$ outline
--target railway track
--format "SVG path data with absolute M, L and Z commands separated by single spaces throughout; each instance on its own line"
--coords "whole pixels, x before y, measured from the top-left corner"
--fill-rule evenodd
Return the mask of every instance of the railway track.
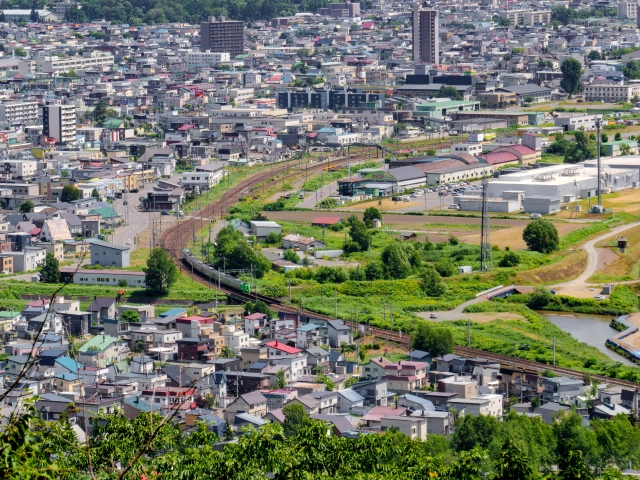
M 211 288 L 217 289 L 217 285 L 198 273 L 192 271 L 182 262 L 181 255 L 183 249 L 188 247 L 191 241 L 189 232 L 201 230 L 209 220 L 217 215 L 224 215 L 232 204 L 236 203 L 244 196 L 250 195 L 255 187 L 270 180 L 269 184 L 276 181 L 273 171 L 265 171 L 253 175 L 243 180 L 233 187 L 229 188 L 220 199 L 204 207 L 192 216 L 168 229 L 161 235 L 159 243 L 170 253 L 174 260 L 180 267 L 183 274 Z M 468 357 L 478 357 L 497 362 L 504 366 L 524 369 L 539 373 L 546 369 L 556 374 L 584 378 L 584 373 L 566 368 L 479 350 L 467 347 L 455 346 L 454 353 Z M 333 320 L 334 318 L 286 304 L 280 300 L 257 293 L 246 294 L 222 285 L 220 291 L 229 297 L 242 302 L 260 300 L 280 311 L 311 316 L 315 318 Z M 306 167 L 306 173 L 301 169 L 302 163 L 289 162 L 288 169 L 283 168 L 284 180 L 303 174 L 315 174 L 330 168 L 338 168 L 367 158 L 363 155 L 314 164 Z M 394 342 L 410 347 L 412 337 L 401 332 L 366 326 L 365 332 L 377 338 Z M 640 386 L 633 382 L 590 373 L 590 378 L 609 384 L 636 389 Z M 356 331 L 360 326 L 354 322 L 346 322 Z

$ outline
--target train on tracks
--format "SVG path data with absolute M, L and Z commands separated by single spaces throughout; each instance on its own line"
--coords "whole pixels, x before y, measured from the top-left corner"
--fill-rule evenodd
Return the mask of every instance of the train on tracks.
M 223 285 L 247 294 L 251 293 L 251 284 L 236 278 L 228 274 L 221 272 L 210 266 L 198 258 L 188 249 L 184 249 L 182 252 L 182 260 L 190 267 L 204 277 Z

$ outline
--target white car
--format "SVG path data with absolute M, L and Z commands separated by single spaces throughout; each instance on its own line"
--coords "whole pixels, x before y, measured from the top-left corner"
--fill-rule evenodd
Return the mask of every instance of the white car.
M 127 245 L 130 245 L 131 243 L 131 239 L 127 239 L 126 242 Z
M 452 209 L 459 210 L 460 208 L 460 206 L 456 204 L 452 204 L 448 206 L 448 209 Z

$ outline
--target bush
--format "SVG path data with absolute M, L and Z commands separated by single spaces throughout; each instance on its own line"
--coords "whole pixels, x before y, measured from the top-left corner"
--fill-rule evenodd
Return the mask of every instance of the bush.
M 374 261 L 366 265 L 365 270 L 366 279 L 370 281 L 379 280 L 384 279 L 384 272 L 382 264 Z
M 337 267 L 329 267 L 323 266 L 316 269 L 315 278 L 319 283 L 342 283 L 348 280 L 347 274 L 344 269 Z
M 518 254 L 511 251 L 507 251 L 503 256 L 499 262 L 499 267 L 513 267 L 517 266 L 520 262 L 520 258 Z
M 437 272 L 443 277 L 449 277 L 454 275 L 457 273 L 457 269 L 453 263 L 447 259 L 443 259 L 435 263 L 434 267 Z
M 285 249 L 283 254 L 283 258 L 286 260 L 291 262 L 297 264 L 300 262 L 300 258 L 296 252 L 292 249 Z
M 280 244 L 282 240 L 283 236 L 282 234 L 278 234 L 274 232 L 270 232 L 265 239 L 265 243 L 269 245 L 280 245 Z
M 343 249 L 344 253 L 347 254 L 356 253 L 360 251 L 360 246 L 355 242 L 351 240 L 349 240 L 344 244 Z
M 349 270 L 349 280 L 356 281 L 362 281 L 366 280 L 366 275 L 365 271 L 361 266 L 357 266 L 357 267 Z

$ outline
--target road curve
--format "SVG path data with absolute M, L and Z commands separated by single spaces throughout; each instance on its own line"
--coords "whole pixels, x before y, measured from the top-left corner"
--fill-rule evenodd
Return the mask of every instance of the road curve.
M 592 284 L 586 281 L 597 272 L 599 253 L 595 245 L 608 238 L 619 234 L 627 230 L 640 225 L 640 221 L 635 223 L 623 225 L 615 228 L 600 236 L 588 241 L 581 247 L 586 251 L 588 256 L 586 268 L 581 275 L 574 279 L 566 282 L 554 285 L 554 287 L 583 287 Z M 626 283 L 637 283 L 635 282 L 623 282 Z

